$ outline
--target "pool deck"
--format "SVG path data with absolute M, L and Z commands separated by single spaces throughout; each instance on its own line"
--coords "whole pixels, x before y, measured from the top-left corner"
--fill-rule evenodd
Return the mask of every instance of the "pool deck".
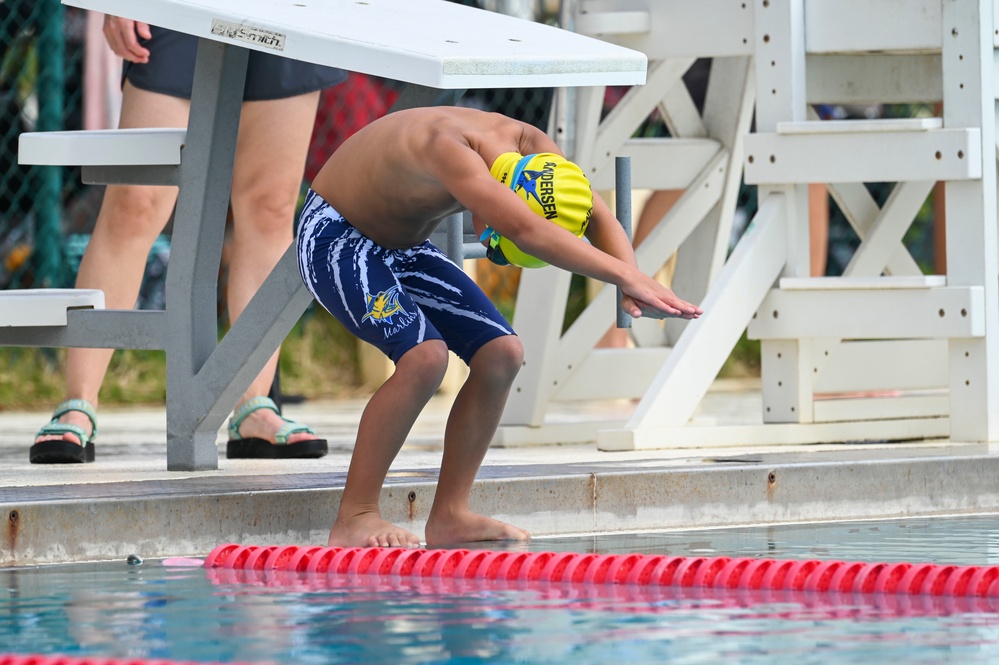
M 929 440 L 899 443 L 745 446 L 604 452 L 589 444 L 493 447 L 487 455 L 473 493 L 473 508 L 530 530 L 537 537 L 565 534 L 987 512 L 999 511 L 999 447 Z M 281 461 L 226 460 L 221 432 L 219 470 L 196 472 L 166 472 L 165 415 L 163 408 L 102 409 L 95 464 L 44 467 L 27 463 L 28 444 L 50 412 L 0 412 L 0 566 L 125 558 L 132 552 L 146 558 L 204 555 L 219 543 L 324 545 L 341 492 L 364 399 L 306 403 L 286 406 L 288 416 L 309 424 L 330 441 L 330 453 L 322 459 Z M 395 462 L 381 497 L 384 516 L 421 534 L 432 498 L 441 451 L 443 427 L 451 397 L 434 398 Z M 702 404 L 702 412 L 759 420 L 760 395 L 757 382 L 719 382 Z M 623 400 L 553 409 L 552 418 L 627 418 L 634 404 Z

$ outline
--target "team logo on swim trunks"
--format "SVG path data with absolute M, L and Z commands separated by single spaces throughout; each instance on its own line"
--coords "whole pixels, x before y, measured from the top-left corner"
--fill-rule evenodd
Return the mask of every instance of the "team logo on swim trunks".
M 392 287 L 373 296 L 369 294 L 365 294 L 366 302 L 366 314 L 362 317 L 362 321 L 370 318 L 376 321 L 382 321 L 391 324 L 393 316 L 398 313 L 405 314 L 405 310 L 399 303 L 399 286 L 392 286 Z
M 536 200 L 541 209 L 541 214 L 550 220 L 558 216 L 558 212 L 555 204 L 554 185 L 554 176 L 555 162 L 546 162 L 542 170 L 530 170 L 526 169 L 521 172 L 514 186 L 514 191 L 523 190 L 528 199 L 532 198 Z

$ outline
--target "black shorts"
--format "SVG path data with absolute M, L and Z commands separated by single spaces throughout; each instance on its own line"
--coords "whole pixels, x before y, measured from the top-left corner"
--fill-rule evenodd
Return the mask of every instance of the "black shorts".
M 149 63 L 138 64 L 127 61 L 123 64 L 122 85 L 126 80 L 139 89 L 187 99 L 191 98 L 198 37 L 150 25 L 152 36 L 150 40 L 140 39 L 141 44 L 150 50 Z M 259 52 L 251 51 L 249 55 L 243 101 L 260 101 L 286 98 L 323 89 L 343 82 L 347 75 L 345 71 Z

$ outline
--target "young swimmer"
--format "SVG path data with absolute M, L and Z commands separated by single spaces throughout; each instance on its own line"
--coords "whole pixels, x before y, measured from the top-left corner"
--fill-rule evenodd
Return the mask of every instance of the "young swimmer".
M 328 546 L 420 546 L 420 537 L 381 518 L 378 496 L 388 471 L 421 410 L 438 389 L 447 367 L 449 347 L 470 366 L 468 377 L 455 400 L 446 425 L 438 486 L 425 528 L 426 546 L 530 538 L 526 530 L 472 512 L 468 503 L 473 482 L 497 428 L 510 389 L 524 358 L 519 338 L 475 283 L 427 239 L 445 216 L 467 208 L 494 262 L 529 266 L 547 263 L 621 287 L 624 308 L 637 318 L 645 308 L 661 315 L 695 319 L 703 312 L 638 270 L 630 241 L 604 202 L 592 192 L 581 170 L 563 157 L 555 143 L 541 130 L 498 114 L 456 107 L 429 107 L 396 112 L 377 120 L 352 136 L 331 156 L 314 181 L 302 213 L 297 247 L 302 278 L 318 301 L 358 337 L 380 348 L 397 365 L 394 374 L 373 394 L 362 415 L 340 507 L 329 537 Z

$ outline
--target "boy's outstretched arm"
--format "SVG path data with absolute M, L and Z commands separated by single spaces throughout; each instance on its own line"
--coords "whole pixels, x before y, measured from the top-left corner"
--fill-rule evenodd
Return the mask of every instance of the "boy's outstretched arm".
M 658 310 L 668 316 L 690 319 L 697 319 L 703 311 L 699 308 L 677 297 L 673 292 L 639 270 L 627 235 L 599 196 L 594 195 L 594 209 L 587 235 L 589 244 L 558 225 L 544 222 L 509 188 L 501 184 L 491 176 L 481 157 L 465 143 L 444 140 L 434 143 L 428 168 L 460 203 L 483 223 L 507 238 L 523 251 L 557 267 L 620 287 L 626 297 L 623 304 L 630 315 L 639 318 L 643 308 Z
M 622 226 L 598 193 L 593 192 L 594 206 L 590 224 L 586 234 L 593 246 L 629 265 L 638 271 L 637 262 L 633 246 Z M 646 278 L 662 288 L 652 288 L 653 297 L 658 298 L 658 302 L 643 299 L 642 291 L 631 291 L 622 284 L 618 284 L 623 290 L 622 308 L 633 317 L 648 316 L 656 318 L 676 317 L 690 319 L 698 319 L 703 310 L 677 297 L 672 290 L 660 285 L 651 278 Z M 636 285 L 636 289 L 652 286 L 647 283 Z M 669 308 L 663 308 L 660 303 L 665 303 Z
M 620 287 L 623 293 L 622 308 L 634 318 L 641 318 L 644 309 L 660 318 L 671 317 L 689 319 L 696 319 L 703 313 L 702 309 L 680 298 L 670 289 L 639 270 L 631 242 L 620 223 L 611 213 L 599 195 L 594 192 L 594 209 L 586 234 L 589 244 L 555 224 L 538 224 L 535 214 L 525 207 L 516 195 L 509 197 L 518 210 L 526 211 L 528 222 L 522 225 L 513 224 L 510 230 L 504 232 L 502 225 L 507 220 L 497 220 L 494 226 L 522 250 L 560 268 Z M 504 210 L 499 208 L 489 208 L 490 212 Z M 500 187 L 506 193 L 513 193 Z

